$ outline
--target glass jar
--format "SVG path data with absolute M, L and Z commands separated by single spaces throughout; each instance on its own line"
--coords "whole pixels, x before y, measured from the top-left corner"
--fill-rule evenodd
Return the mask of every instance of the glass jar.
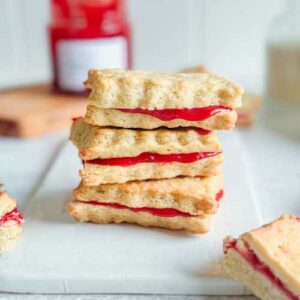
M 131 32 L 125 8 L 125 0 L 51 0 L 52 16 L 51 24 L 49 30 L 54 78 L 54 88 L 57 90 L 70 93 L 84 93 L 83 81 L 87 78 L 87 73 L 89 69 L 96 68 L 131 68 Z
M 300 0 L 289 0 L 286 8 L 282 14 L 274 20 L 270 28 L 267 41 L 268 44 L 267 49 L 267 95 L 270 99 L 287 104 L 295 104 L 300 105 Z

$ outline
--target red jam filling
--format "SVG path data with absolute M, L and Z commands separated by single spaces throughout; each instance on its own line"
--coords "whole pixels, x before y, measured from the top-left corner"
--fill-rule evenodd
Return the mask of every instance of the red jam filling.
M 213 131 L 209 130 L 208 130 L 200 128 L 198 129 L 193 129 L 200 135 L 207 135 L 211 133 Z
M 20 224 L 24 222 L 24 218 L 23 217 L 18 210 L 17 207 L 11 211 L 7 213 L 2 217 L 0 219 L 0 225 L 2 225 L 7 222 L 9 221 L 13 221 L 20 225 Z
M 281 290 L 289 299 L 294 300 L 299 300 L 300 298 L 292 293 L 291 291 L 287 289 L 287 288 L 281 280 L 277 277 L 275 275 L 269 267 L 262 262 L 254 252 L 253 250 L 249 248 L 245 251 L 241 249 L 239 249 L 237 244 L 237 240 L 231 240 L 229 241 L 224 243 L 224 253 L 226 254 L 230 248 L 236 251 L 252 266 L 254 270 L 260 273 L 270 280 L 272 284 Z
M 134 212 L 147 212 L 155 216 L 164 217 L 175 217 L 179 216 L 184 217 L 194 217 L 196 216 L 185 212 L 183 212 L 173 208 L 163 208 L 143 207 L 138 208 L 134 207 L 130 207 L 116 203 L 111 203 L 101 202 L 93 200 L 86 202 L 83 203 L 87 203 L 93 205 L 104 206 L 113 208 L 118 209 L 127 209 Z M 220 192 L 216 195 L 216 199 L 217 199 Z
M 72 117 L 72 121 L 74 122 L 80 119 L 84 119 L 83 118 L 82 116 L 77 116 L 79 117 Z
M 126 167 L 134 165 L 140 163 L 169 163 L 174 162 L 187 163 L 191 163 L 203 159 L 215 156 L 221 153 L 219 152 L 198 152 L 182 154 L 160 154 L 148 152 L 145 152 L 135 157 L 125 157 L 117 158 L 101 159 L 87 160 L 83 162 L 85 163 L 101 165 L 120 166 Z
M 193 215 L 171 208 L 162 208 L 142 207 L 138 208 L 130 207 L 123 205 L 115 203 L 107 203 L 95 201 L 90 201 L 86 203 L 88 203 L 94 205 L 112 207 L 110 208 L 121 209 L 127 209 L 134 212 L 147 212 L 153 215 L 161 217 L 174 217 L 179 216 L 188 217 L 192 217 Z
M 173 109 L 157 109 L 151 110 L 139 108 L 131 109 L 117 109 L 120 111 L 127 113 L 135 113 L 151 115 L 152 116 L 163 121 L 169 121 L 177 119 L 180 119 L 188 121 L 203 121 L 208 119 L 218 114 L 231 111 L 233 110 L 229 107 L 217 105 L 213 106 L 209 106 L 205 107 L 195 108 L 187 109 L 189 108 Z
M 224 190 L 222 189 L 217 193 L 216 197 L 216 201 L 219 201 L 223 198 L 224 194 Z

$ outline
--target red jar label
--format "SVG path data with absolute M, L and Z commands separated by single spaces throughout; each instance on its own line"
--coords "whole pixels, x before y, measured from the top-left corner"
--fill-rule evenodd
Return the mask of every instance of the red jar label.
M 95 68 L 99 69 L 112 68 L 127 68 L 127 61 L 128 57 L 127 50 L 127 42 L 125 38 L 120 36 L 115 37 L 90 39 L 69 39 L 59 40 L 56 46 L 57 48 L 58 84 L 62 89 L 70 91 L 79 92 L 84 90 L 83 82 L 86 78 L 89 69 Z

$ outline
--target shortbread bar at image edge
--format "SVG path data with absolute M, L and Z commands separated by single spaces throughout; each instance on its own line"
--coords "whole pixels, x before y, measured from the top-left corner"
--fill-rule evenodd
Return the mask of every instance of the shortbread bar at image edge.
M 230 129 L 234 127 L 237 117 L 235 109 L 241 105 L 242 88 L 234 82 L 214 74 L 204 73 L 193 74 L 183 73 L 160 73 L 113 69 L 109 70 L 90 70 L 85 86 L 92 90 L 88 99 L 88 105 L 85 119 L 87 123 L 102 126 L 112 126 L 126 128 L 136 128 L 151 129 L 164 126 L 169 128 L 180 127 L 195 127 L 212 130 Z
M 87 124 L 82 119 L 78 119 L 73 122 L 71 133 L 71 139 L 78 148 L 80 157 L 83 162 L 83 168 L 80 172 L 84 184 L 90 186 L 109 183 L 121 183 L 129 181 L 168 178 L 172 178 L 180 176 L 211 176 L 220 173 L 220 166 L 223 161 L 223 155 L 221 146 L 217 139 L 215 134 L 204 130 L 196 129 L 172 129 L 142 130 L 111 128 L 103 128 Z
M 21 224 L 25 221 L 17 208 L 17 205 L 15 200 L 9 197 L 7 193 L 0 191 L 0 253 L 4 252 L 14 245 L 22 230 Z
M 296 300 L 300 299 L 300 221 L 299 217 L 283 215 L 277 220 L 271 223 L 241 235 L 238 239 L 227 237 L 224 241 L 224 246 L 225 258 L 223 264 L 223 268 L 230 276 L 246 285 L 255 295 L 264 300 Z
M 94 187 L 88 187 L 81 184 L 78 188 L 74 190 L 74 200 L 68 204 L 69 213 L 81 222 L 92 222 L 101 224 L 114 223 L 131 223 L 146 226 L 160 227 L 177 230 L 184 229 L 193 233 L 205 233 L 209 231 L 209 223 L 211 216 L 217 212 L 220 201 L 223 195 L 223 176 L 221 172 L 219 175 L 205 178 L 180 178 L 144 181 L 119 184 L 107 184 Z

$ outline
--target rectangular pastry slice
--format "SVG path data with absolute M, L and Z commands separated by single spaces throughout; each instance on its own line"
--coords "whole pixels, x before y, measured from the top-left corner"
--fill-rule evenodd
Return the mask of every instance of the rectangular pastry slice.
M 11 198 L 4 192 L 0 192 L 0 253 L 1 253 L 10 248 L 15 242 L 18 237 L 21 233 L 22 229 L 21 225 L 24 221 L 23 217 L 18 210 L 17 207 L 16 201 Z
M 147 227 L 159 227 L 174 230 L 179 230 L 183 229 L 193 233 L 201 234 L 209 232 L 209 224 L 210 218 L 209 216 L 189 217 L 182 216 L 166 217 L 162 217 L 146 212 L 133 212 L 132 210 L 124 209 L 119 209 L 107 206 L 92 205 L 76 201 L 74 201 L 69 203 L 68 207 L 70 214 L 74 216 L 75 219 L 81 222 L 91 222 L 101 224 L 118 223 L 128 223 L 135 224 Z
M 224 240 L 224 246 L 225 258 L 223 266 L 226 272 L 235 279 L 240 281 L 253 291 L 255 295 L 264 300 L 285 300 L 289 299 L 296 300 L 300 299 L 300 220 L 296 217 L 283 215 L 277 220 L 260 228 L 253 230 L 242 235 L 236 240 L 229 237 Z
M 109 183 L 122 183 L 130 181 L 153 179 L 172 178 L 180 176 L 209 176 L 219 174 L 219 168 L 223 160 L 223 155 L 221 146 L 217 139 L 215 134 L 204 130 L 196 129 L 177 129 L 170 130 L 164 129 L 150 130 L 119 129 L 121 128 L 103 128 L 87 124 L 81 118 L 74 121 L 71 131 L 71 139 L 78 148 L 80 157 L 83 161 L 84 166 L 80 173 L 84 184 L 88 186 L 92 186 Z
M 145 226 L 154 226 L 163 227 L 171 229 L 184 229 L 196 233 L 203 233 L 208 231 L 209 219 L 210 215 L 216 213 L 221 199 L 223 195 L 223 179 L 222 174 L 206 178 L 181 178 L 158 180 L 151 180 L 143 182 L 133 182 L 121 184 L 112 184 L 100 185 L 96 187 L 87 187 L 81 184 L 78 188 L 74 190 L 74 197 L 75 201 L 69 203 L 69 211 L 77 220 L 82 222 L 109 223 L 133 223 Z
M 87 112 L 85 118 L 88 123 L 101 126 L 113 126 L 127 128 L 138 128 L 151 129 L 164 126 L 169 128 L 180 127 L 198 127 L 210 130 L 233 128 L 237 117 L 235 110 L 240 104 L 243 91 L 239 85 L 217 75 L 205 73 L 192 74 L 178 73 L 160 73 L 114 69 L 110 70 L 91 70 L 85 83 L 86 87 L 92 89 L 88 102 Z

